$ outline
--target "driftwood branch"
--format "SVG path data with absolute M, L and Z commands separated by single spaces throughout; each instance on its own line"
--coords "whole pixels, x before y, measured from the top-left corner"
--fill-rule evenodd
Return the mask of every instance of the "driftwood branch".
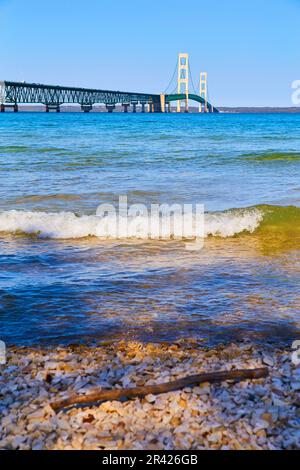
M 73 405 L 86 404 L 98 402 L 119 400 L 126 398 L 144 397 L 151 394 L 154 395 L 179 390 L 189 386 L 194 386 L 203 383 L 208 382 L 210 383 L 221 382 L 228 380 L 233 380 L 238 381 L 248 379 L 256 379 L 268 377 L 268 368 L 260 368 L 258 369 L 250 369 L 214 372 L 190 376 L 181 379 L 166 383 L 159 384 L 140 387 L 122 389 L 106 390 L 101 389 L 95 390 L 91 393 L 86 395 L 81 395 L 75 394 L 63 399 L 51 403 L 51 407 L 56 411 Z

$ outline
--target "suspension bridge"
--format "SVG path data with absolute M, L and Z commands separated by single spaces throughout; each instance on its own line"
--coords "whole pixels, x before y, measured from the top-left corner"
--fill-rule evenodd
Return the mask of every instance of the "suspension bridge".
M 197 91 L 194 85 L 189 62 L 189 55 L 185 53 L 180 53 L 178 59 L 172 79 L 164 92 L 159 94 L 138 93 L 73 87 L 47 85 L 34 83 L 6 81 L 0 82 L 0 112 L 4 112 L 10 107 L 14 112 L 18 112 L 20 104 L 44 104 L 46 112 L 54 111 L 59 112 L 63 104 L 79 104 L 83 112 L 90 112 L 95 104 L 104 104 L 108 112 L 113 112 L 117 105 L 121 105 L 126 113 L 130 107 L 133 113 L 137 112 L 137 107 L 142 112 L 159 113 L 172 112 L 172 102 L 177 102 L 176 112 L 189 112 L 189 101 L 195 101 L 198 105 L 199 112 L 210 113 L 218 113 L 217 109 L 210 103 L 208 93 L 207 72 L 201 72 Z M 175 88 L 171 89 L 175 83 Z

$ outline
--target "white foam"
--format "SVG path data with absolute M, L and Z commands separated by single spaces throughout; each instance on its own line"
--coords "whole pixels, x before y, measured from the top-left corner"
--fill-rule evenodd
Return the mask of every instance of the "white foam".
M 206 237 L 210 235 L 224 237 L 231 237 L 244 231 L 252 233 L 258 228 L 263 218 L 263 214 L 262 211 L 255 208 L 248 209 L 239 209 L 222 212 L 205 214 L 205 235 Z
M 73 213 L 69 212 L 50 213 L 42 212 L 33 212 L 12 210 L 0 213 L 0 231 L 10 233 L 14 233 L 21 232 L 27 234 L 35 234 L 41 238 L 68 239 L 76 239 L 96 235 L 96 229 L 99 222 L 99 218 L 95 216 L 77 216 Z
M 0 212 L 0 232 L 34 234 L 41 238 L 66 239 L 76 239 L 93 236 L 103 238 L 116 238 L 115 234 L 109 231 L 109 220 L 103 221 L 94 215 L 86 215 L 78 216 L 71 212 L 64 212 L 54 213 L 22 211 L 11 210 Z M 212 213 L 205 213 L 204 237 L 213 236 L 230 237 L 245 231 L 252 233 L 257 229 L 263 218 L 263 212 L 254 208 Z M 127 238 L 143 238 L 147 239 L 150 238 L 147 228 L 147 220 L 141 220 L 140 216 L 138 221 L 131 221 L 131 229 L 128 234 Z M 105 223 L 106 229 L 101 225 Z

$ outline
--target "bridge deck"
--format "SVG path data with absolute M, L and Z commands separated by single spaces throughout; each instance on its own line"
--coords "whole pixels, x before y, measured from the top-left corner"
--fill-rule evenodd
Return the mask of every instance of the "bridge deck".
M 46 104 L 55 105 L 59 105 L 64 103 L 71 104 L 92 105 L 98 103 L 110 104 L 113 105 L 119 103 L 151 103 L 159 102 L 161 96 L 154 94 L 116 91 L 60 86 L 47 85 L 32 83 L 24 83 L 4 81 L 0 83 L 0 102 L 5 103 Z
M 151 110 L 157 112 L 161 112 L 161 95 L 157 94 L 94 89 L 84 88 L 49 85 L 33 83 L 6 81 L 0 82 L 0 104 L 3 108 L 4 105 L 14 105 L 16 108 L 18 104 L 45 104 L 47 109 L 52 106 L 57 107 L 63 104 L 79 104 L 87 109 L 91 108 L 95 104 L 105 104 L 108 108 L 113 107 L 117 104 L 136 106 L 138 103 L 151 105 Z M 181 100 L 185 99 L 185 95 L 165 95 L 165 104 L 175 100 Z M 198 102 L 204 104 L 204 99 L 197 95 L 189 95 L 190 99 Z M 210 103 L 206 103 L 209 111 L 217 112 Z

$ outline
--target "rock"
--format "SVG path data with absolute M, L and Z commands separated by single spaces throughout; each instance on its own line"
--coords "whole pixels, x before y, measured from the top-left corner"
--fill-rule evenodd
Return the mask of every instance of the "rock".
M 181 423 L 181 419 L 179 417 L 175 416 L 170 420 L 170 425 L 173 427 L 178 427 Z
M 8 425 L 12 423 L 12 417 L 8 415 L 8 416 L 3 417 L 1 421 L 1 426 L 4 428 L 8 426 Z
M 256 432 L 257 437 L 262 438 L 266 438 L 266 433 L 265 429 L 261 429 Z
M 40 409 L 30 414 L 29 414 L 27 418 L 29 422 L 32 421 L 37 420 L 41 420 L 45 415 L 45 409 L 43 408 L 44 409 Z
M 96 420 L 95 419 L 94 415 L 90 414 L 87 414 L 89 415 L 84 417 L 82 422 L 85 423 L 91 423 Z
M 273 415 L 270 413 L 263 413 L 261 416 L 261 418 L 262 420 L 268 422 L 266 423 L 272 424 L 272 423 L 274 420 Z
M 274 406 L 279 407 L 286 407 L 287 404 L 286 403 L 284 400 L 278 398 L 278 396 L 272 394 L 272 402 Z
M 33 442 L 31 449 L 34 450 L 43 450 L 43 441 L 40 439 L 41 440 L 37 440 Z
M 57 362 L 51 361 L 47 361 L 49 362 L 45 362 L 44 368 L 47 370 L 55 370 L 59 368 L 59 364 Z
M 210 393 L 210 384 L 208 383 L 204 383 L 202 384 L 197 388 L 199 396 L 200 395 L 209 395 Z
M 272 367 L 274 366 L 274 361 L 270 356 L 264 355 L 262 360 L 264 364 L 269 366 Z
M 207 440 L 212 443 L 219 443 L 222 439 L 222 433 L 220 432 L 214 432 L 212 433 L 207 436 Z
M 145 397 L 145 401 L 146 400 L 150 403 L 154 403 L 156 400 L 156 396 L 152 395 L 148 395 Z
M 255 423 L 254 432 L 256 433 L 261 430 L 268 429 L 270 425 L 270 423 L 269 422 L 262 419 L 255 421 Z
M 27 437 L 25 436 L 16 436 L 12 439 L 11 444 L 12 449 L 16 449 L 20 448 L 21 445 L 25 442 L 26 442 Z
M 57 425 L 60 429 L 61 430 L 66 431 L 70 431 L 70 426 L 66 419 L 65 419 L 62 418 L 57 420 Z
M 300 381 L 295 382 L 297 381 L 293 382 L 292 381 L 291 386 L 293 391 L 300 391 Z
M 0 449 L 43 449 L 47 450 L 70 449 L 151 449 L 155 450 L 174 449 L 293 449 L 300 447 L 298 427 L 298 402 L 300 375 L 290 362 L 290 352 L 278 348 L 271 353 L 269 349 L 258 354 L 255 347 L 242 344 L 218 346 L 209 350 L 201 347 L 199 343 L 187 339 L 176 343 L 175 347 L 169 344 L 149 345 L 123 342 L 94 347 L 72 346 L 46 350 L 25 348 L 21 350 L 11 349 L 10 368 L 0 369 L 1 392 L 0 411 Z M 270 377 L 261 381 L 228 382 L 212 385 L 208 383 L 174 392 L 121 402 L 109 402 L 86 406 L 83 410 L 75 407 L 56 415 L 48 402 L 76 389 L 81 393 L 86 392 L 95 386 L 112 389 L 127 386 L 154 384 L 205 371 L 260 367 L 262 362 L 269 367 Z

